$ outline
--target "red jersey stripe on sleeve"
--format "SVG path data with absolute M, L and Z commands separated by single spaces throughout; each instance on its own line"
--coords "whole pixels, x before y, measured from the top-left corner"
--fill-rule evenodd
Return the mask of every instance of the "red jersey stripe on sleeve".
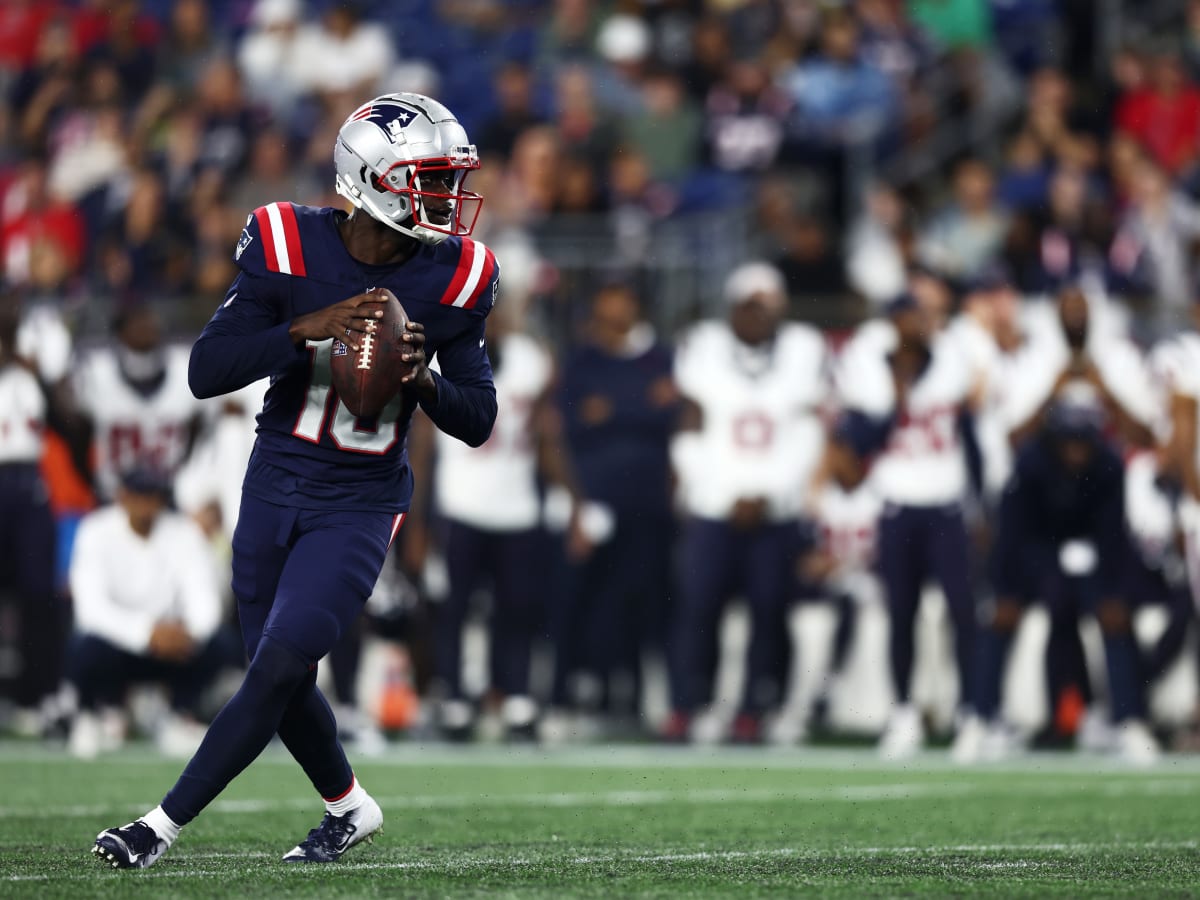
M 478 301 L 484 294 L 491 282 L 496 266 L 495 254 L 489 249 L 480 244 L 485 253 L 483 268 L 479 276 L 478 281 L 470 295 L 463 305 L 467 309 L 474 308 Z
M 266 266 L 269 271 L 279 272 L 279 263 L 275 251 L 275 246 L 269 214 L 266 207 L 260 207 L 254 210 L 254 216 L 258 224 L 261 236 Z
M 473 265 L 476 250 L 474 241 L 463 238 L 462 243 L 462 250 L 455 273 L 441 299 L 440 304 L 445 305 L 458 305 L 456 302 L 465 287 Z
M 293 206 L 290 202 L 279 202 L 278 207 L 282 223 L 290 269 L 289 274 L 302 277 L 306 275 L 306 270 L 303 255 L 299 228 L 296 215 Z

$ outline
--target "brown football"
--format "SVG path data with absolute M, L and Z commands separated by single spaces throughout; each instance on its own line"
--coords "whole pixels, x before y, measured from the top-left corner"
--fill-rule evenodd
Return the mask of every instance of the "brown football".
M 402 339 L 409 318 L 397 298 L 387 288 L 373 291 L 384 304 L 384 313 L 375 332 L 360 336 L 358 351 L 335 338 L 331 354 L 332 386 L 353 415 L 369 418 L 377 416 L 400 391 L 402 378 L 410 372 L 410 366 L 401 359 L 406 346 Z

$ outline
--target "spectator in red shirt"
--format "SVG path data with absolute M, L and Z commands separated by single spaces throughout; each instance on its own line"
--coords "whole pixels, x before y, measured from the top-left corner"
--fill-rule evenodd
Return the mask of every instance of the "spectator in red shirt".
M 1181 60 L 1175 55 L 1165 54 L 1152 61 L 1150 82 L 1144 87 L 1126 94 L 1118 104 L 1115 121 L 1117 129 L 1135 137 L 1155 160 L 1172 174 L 1181 174 L 1193 166 L 1200 152 L 1200 90 L 1188 82 Z
M 83 260 L 86 247 L 86 230 L 83 217 L 73 204 L 50 195 L 47 189 L 47 170 L 45 160 L 30 157 L 23 165 L 18 175 L 0 198 L 0 268 L 13 283 L 22 284 L 29 282 L 31 254 L 35 243 L 48 242 L 61 254 L 72 272 L 77 271 Z
M 34 64 L 43 27 L 57 12 L 57 4 L 43 0 L 11 0 L 0 5 L 0 71 L 21 72 Z

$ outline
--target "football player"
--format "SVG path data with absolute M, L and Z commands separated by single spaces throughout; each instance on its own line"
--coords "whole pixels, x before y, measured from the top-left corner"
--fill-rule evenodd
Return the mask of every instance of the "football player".
M 1152 357 L 1155 372 L 1166 396 L 1167 418 L 1162 456 L 1164 473 L 1181 488 L 1180 518 L 1185 539 L 1189 574 L 1193 596 L 1200 597 L 1200 412 L 1200 331 L 1189 329 L 1166 340 L 1156 348 Z M 1193 317 L 1200 322 L 1200 299 L 1192 307 Z
M 541 620 L 543 574 L 539 474 L 552 483 L 562 481 L 555 466 L 562 458 L 557 429 L 547 428 L 548 390 L 553 371 L 549 355 L 534 338 L 521 331 L 508 315 L 492 315 L 486 324 L 487 349 L 494 368 L 499 413 L 490 438 L 480 448 L 469 447 L 443 432 L 437 433 L 433 488 L 434 504 L 445 525 L 439 534 L 448 572 L 448 595 L 434 610 L 436 693 L 439 697 L 438 724 L 447 738 L 469 738 L 476 712 L 463 693 L 462 639 L 472 597 L 481 586 L 490 589 L 490 686 L 500 701 L 500 714 L 509 738 L 532 738 L 537 709 L 530 694 L 529 677 L 532 643 Z
M 824 339 L 810 326 L 784 321 L 786 288 L 782 274 L 771 265 L 753 261 L 733 270 L 725 286 L 729 318 L 699 323 L 680 345 L 674 369 L 679 390 L 689 403 L 683 414 L 687 421 L 671 447 L 686 521 L 683 527 L 678 604 L 673 613 L 674 687 L 673 710 L 663 737 L 680 741 L 690 735 L 693 715 L 710 701 L 718 647 L 718 628 L 723 604 L 741 593 L 749 604 L 752 632 L 747 654 L 745 689 L 731 737 L 740 743 L 760 740 L 763 715 L 780 702 L 789 651 L 786 610 L 792 594 L 799 541 L 799 519 L 824 439 L 819 407 L 827 395 Z
M 55 564 L 56 528 L 47 487 L 40 469 L 48 406 L 32 362 L 18 351 L 18 312 L 15 300 L 0 296 L 0 511 L 0 591 L 11 593 L 19 611 L 21 667 L 13 696 L 33 730 L 44 729 L 43 711 L 56 687 L 59 653 L 55 649 L 62 639 L 55 603 Z
M 214 719 L 201 746 L 160 805 L 130 824 L 99 834 L 93 851 L 117 868 L 147 867 L 161 857 L 181 831 L 263 750 L 277 732 L 326 805 L 323 821 L 283 858 L 290 862 L 331 862 L 381 828 L 383 812 L 357 781 L 337 737 L 336 721 L 316 682 L 317 663 L 357 620 L 408 507 L 413 485 L 404 441 L 411 417 L 419 406 L 439 428 L 475 447 L 487 441 L 498 409 L 483 329 L 498 282 L 499 268 L 491 250 L 470 238 L 482 198 L 464 188 L 465 177 L 480 165 L 476 149 L 450 110 L 423 95 L 398 93 L 379 96 L 354 111 L 339 129 L 334 149 L 335 187 L 355 209 L 351 212 L 274 202 L 251 213 L 233 254 L 241 271 L 191 351 L 189 381 L 198 397 L 224 395 L 270 375 L 233 541 L 233 585 L 249 663 L 242 685 Z M 355 350 L 384 314 L 374 287 L 391 289 L 413 319 L 405 325 L 402 388 L 376 418 L 356 418 L 331 388 L 331 358 L 335 339 Z M 442 372 L 433 374 L 426 362 L 436 355 Z
M 1172 511 L 1169 532 L 1177 529 L 1182 538 L 1186 573 L 1194 605 L 1200 597 L 1200 411 L 1200 331 L 1195 326 L 1161 342 L 1151 354 L 1151 367 L 1161 391 L 1164 420 L 1160 425 L 1161 445 L 1157 458 L 1156 483 L 1169 486 L 1177 500 Z M 1191 307 L 1192 322 L 1200 324 L 1200 297 Z
M 187 458 L 201 427 L 202 404 L 188 387 L 188 352 L 182 347 L 165 345 L 159 313 L 148 303 L 135 303 L 120 309 L 113 320 L 115 345 L 97 349 L 84 357 L 73 385 L 76 402 L 90 425 L 96 490 L 103 500 L 114 500 L 122 472 L 140 465 L 152 464 L 156 469 L 174 474 Z
M 1131 630 L 1131 610 L 1124 595 L 1135 559 L 1126 529 L 1124 463 L 1104 435 L 1104 412 L 1097 392 L 1087 383 L 1076 382 L 1056 394 L 1037 432 L 1021 450 L 1000 504 L 993 564 L 996 599 L 990 623 L 979 639 L 979 680 L 975 711 L 988 730 L 970 753 L 972 741 L 960 740 L 954 751 L 960 762 L 1004 753 L 1009 742 L 997 717 L 1002 673 L 1008 646 L 1025 607 L 1035 599 L 1044 603 L 1050 612 L 1052 632 L 1077 632 L 1080 615 L 1094 615 L 1103 635 L 1113 722 L 1119 725 L 1116 744 L 1125 757 L 1138 762 L 1153 760 L 1157 753 L 1156 742 L 1144 724 L 1145 703 L 1139 680 L 1137 650 Z M 1070 654 L 1049 654 L 1052 684 L 1055 669 L 1070 662 Z
M 804 736 L 810 717 L 819 722 L 828 709 L 829 696 L 833 683 L 843 668 L 854 637 L 860 609 L 882 604 L 882 586 L 877 575 L 876 557 L 877 531 L 883 503 L 870 478 L 871 454 L 879 445 L 878 426 L 861 416 L 846 412 L 836 417 L 828 434 L 824 455 L 815 479 L 810 500 L 811 535 L 799 562 L 798 573 L 802 593 L 833 603 L 837 617 L 829 662 L 811 697 L 789 698 L 793 721 L 778 723 L 775 737 L 794 740 Z
M 645 319 L 638 292 L 628 276 L 611 272 L 593 296 L 583 338 L 564 354 L 558 403 L 572 466 L 586 501 L 577 519 L 580 526 L 567 535 L 567 584 L 555 606 L 555 675 L 552 701 L 586 717 L 599 710 L 607 714 L 606 725 L 635 732 L 645 674 L 643 662 L 663 655 L 667 627 L 671 548 L 674 535 L 668 447 L 678 416 L 678 394 L 672 376 L 672 354 Z M 575 723 L 574 731 L 588 733 L 587 718 Z
M 954 630 L 961 705 L 969 705 L 969 666 L 975 626 L 975 606 L 970 573 L 970 550 L 963 509 L 969 486 L 966 458 L 959 423 L 964 408 L 982 393 L 981 368 L 967 351 L 968 343 L 945 332 L 935 333 L 925 310 L 910 293 L 889 302 L 886 319 L 865 323 L 845 347 L 839 361 L 838 388 L 843 407 L 885 426 L 880 435 L 884 444 L 875 461 L 871 479 L 885 504 L 878 530 L 878 558 L 891 618 L 890 663 L 897 704 L 880 743 L 881 752 L 892 759 L 907 756 L 919 749 L 925 735 L 922 720 L 910 696 L 914 648 L 914 625 L 923 586 L 931 578 L 943 589 Z

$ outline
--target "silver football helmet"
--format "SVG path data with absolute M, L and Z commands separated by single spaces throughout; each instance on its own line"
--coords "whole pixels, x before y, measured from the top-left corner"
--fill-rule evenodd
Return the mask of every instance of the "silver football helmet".
M 469 235 L 473 229 L 483 200 L 479 194 L 462 189 L 467 173 L 480 167 L 477 148 L 470 143 L 463 127 L 444 105 L 424 95 L 403 92 L 383 95 L 364 104 L 348 117 L 339 130 L 334 152 L 336 191 L 383 224 L 428 244 L 438 243 L 453 235 Z

